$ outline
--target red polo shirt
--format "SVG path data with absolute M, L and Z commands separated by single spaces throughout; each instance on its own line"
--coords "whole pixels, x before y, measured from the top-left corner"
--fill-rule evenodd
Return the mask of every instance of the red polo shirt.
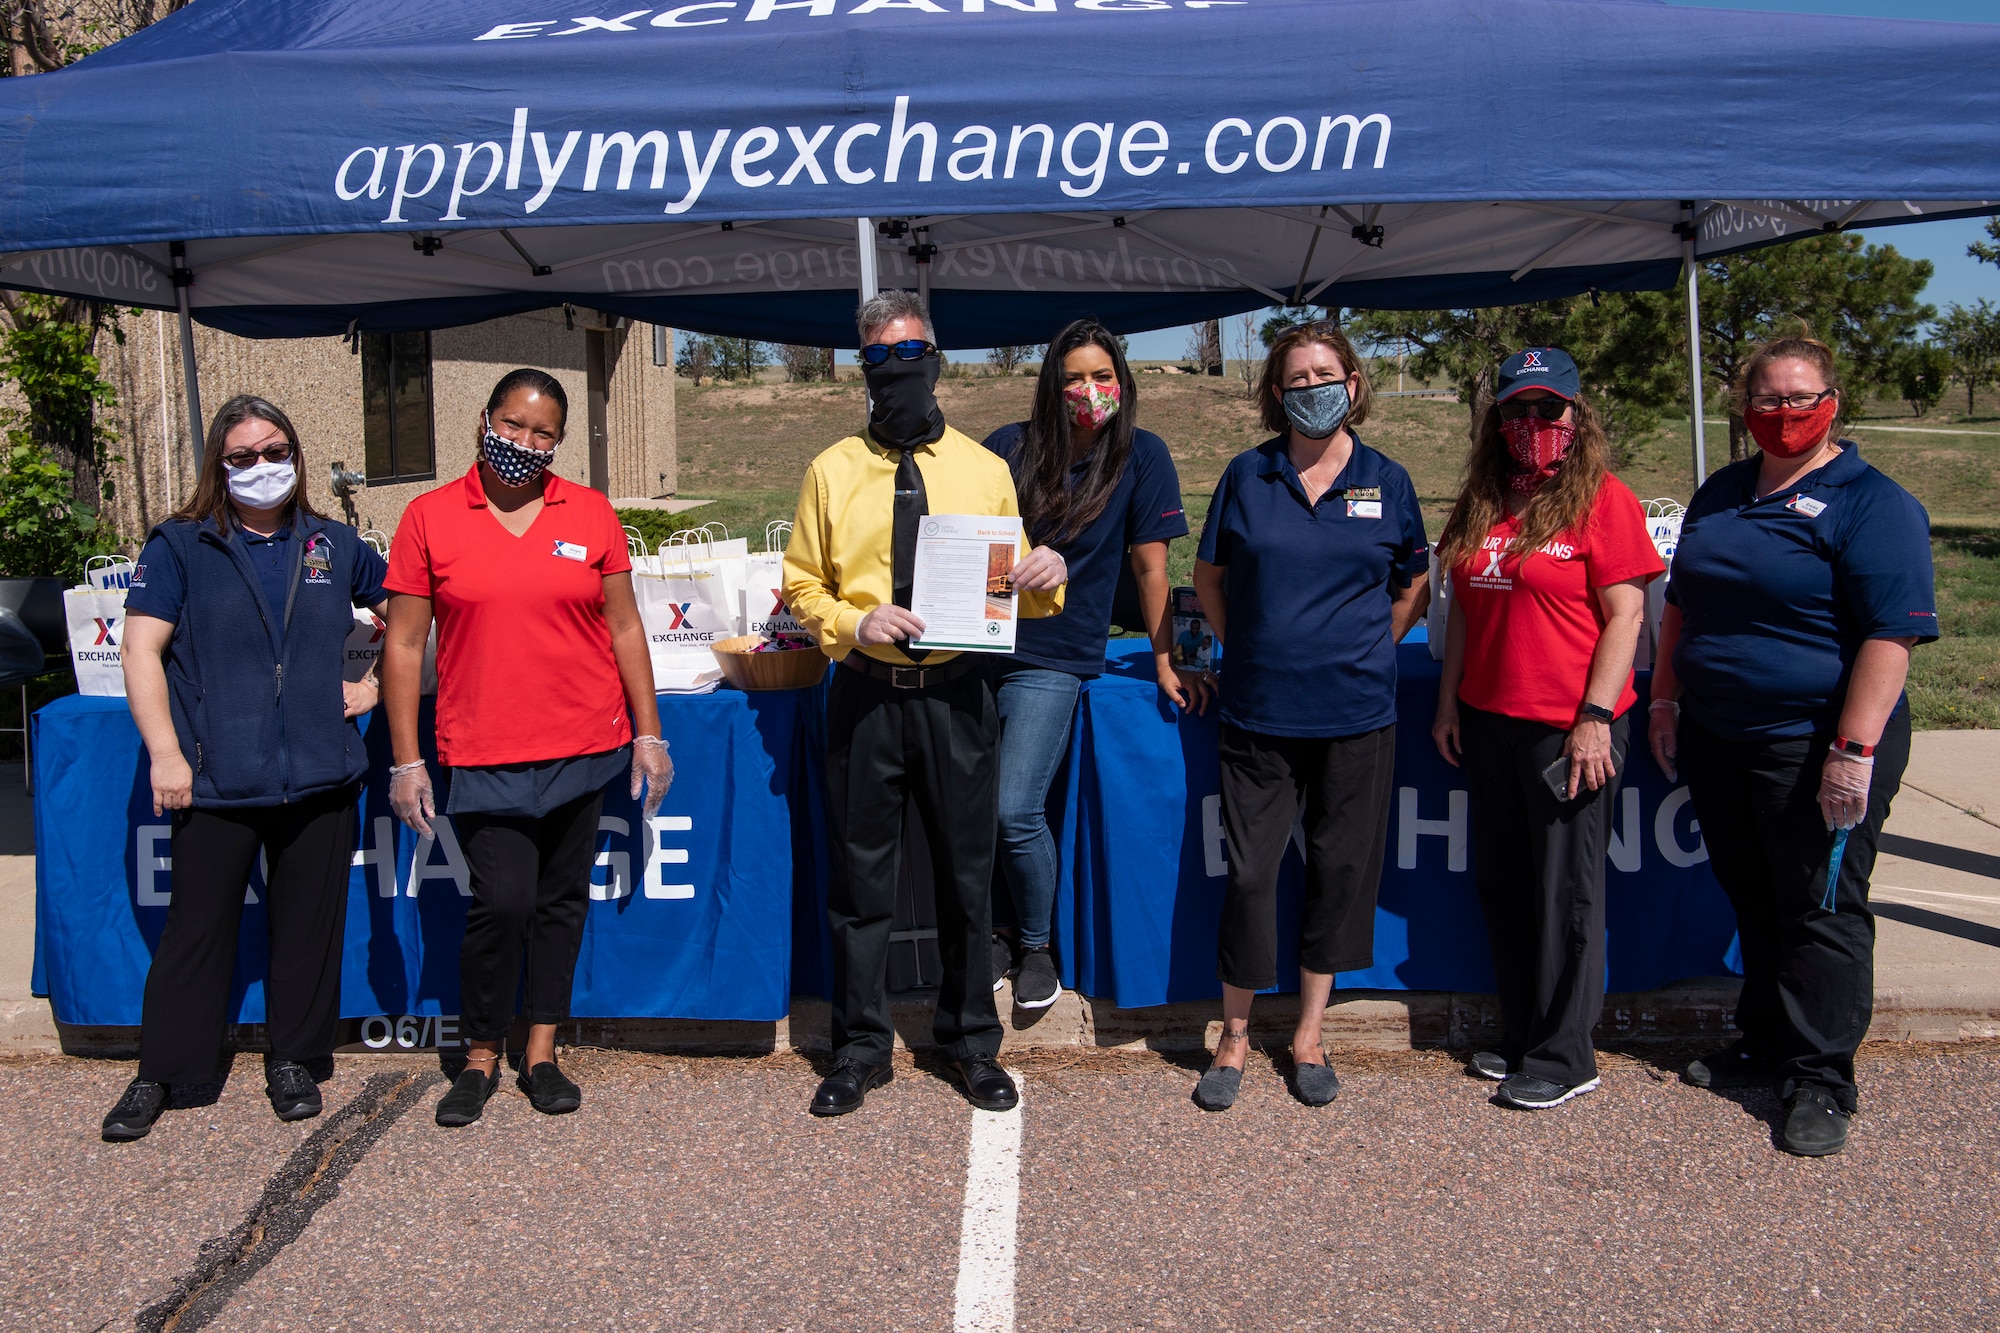
M 475 465 L 460 482 L 441 486 L 409 503 L 393 540 L 385 591 L 431 598 L 438 631 L 436 729 L 439 758 L 449 766 L 484 766 L 533 762 L 609 751 L 631 740 L 627 709 L 604 614 L 603 578 L 631 570 L 624 532 L 608 500 L 599 492 L 549 475 L 542 510 L 524 535 L 515 538 L 491 512 Z
M 1636 578 L 1653 579 L 1666 568 L 1649 538 L 1642 504 L 1623 482 L 1608 474 L 1579 530 L 1562 534 L 1537 551 L 1523 556 L 1507 549 L 1522 528 L 1518 516 L 1505 516 L 1490 532 L 1477 555 L 1452 570 L 1453 594 L 1463 611 L 1466 633 L 1460 700 L 1476 708 L 1564 729 L 1572 728 L 1584 696 L 1603 622 L 1594 590 Z M 1613 713 L 1623 714 L 1636 700 L 1629 664 Z

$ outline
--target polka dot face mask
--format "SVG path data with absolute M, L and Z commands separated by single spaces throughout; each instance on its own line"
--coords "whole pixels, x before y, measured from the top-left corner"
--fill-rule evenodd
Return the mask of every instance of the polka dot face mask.
M 523 448 L 495 432 L 488 417 L 483 420 L 482 456 L 498 478 L 511 488 L 529 485 L 549 467 L 555 456 L 554 448 L 545 451 Z

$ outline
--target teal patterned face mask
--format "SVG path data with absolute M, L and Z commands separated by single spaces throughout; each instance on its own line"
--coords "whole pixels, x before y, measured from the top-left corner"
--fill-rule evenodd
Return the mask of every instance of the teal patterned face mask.
M 1340 380 L 1316 385 L 1285 389 L 1280 398 L 1287 418 L 1302 435 L 1315 440 L 1329 438 L 1338 430 L 1350 412 L 1351 404 L 1346 384 Z

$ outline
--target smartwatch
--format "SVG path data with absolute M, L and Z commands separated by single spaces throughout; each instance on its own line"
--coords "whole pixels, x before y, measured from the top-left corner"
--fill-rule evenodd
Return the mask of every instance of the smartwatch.
M 1615 721 L 1616 715 L 1611 709 L 1591 703 L 1587 701 L 1580 705 L 1579 712 L 1581 716 L 1608 723 Z
M 1837 734 L 1830 748 L 1838 752 L 1856 757 L 1867 758 L 1874 756 L 1876 746 L 1862 744 Z

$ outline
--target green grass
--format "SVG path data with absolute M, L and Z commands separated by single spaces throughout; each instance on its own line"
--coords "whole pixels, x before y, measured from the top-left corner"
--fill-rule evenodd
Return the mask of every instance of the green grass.
M 1853 426 L 1865 458 L 1910 490 L 1931 513 L 1942 639 L 1915 651 L 1910 681 L 1913 721 L 1921 728 L 2000 728 L 2000 412 L 1987 396 L 1968 415 L 1961 392 L 1919 420 L 1897 401 L 1871 402 Z M 719 521 L 759 550 L 766 521 L 792 518 L 798 480 L 811 456 L 857 428 L 863 404 L 858 384 L 694 386 L 681 382 L 678 405 L 682 496 L 710 501 L 678 516 L 640 510 L 652 545 L 674 528 Z M 1170 547 L 1169 572 L 1174 584 L 1188 584 L 1199 532 L 1214 484 L 1230 457 L 1266 438 L 1238 379 L 1140 374 L 1140 423 L 1166 439 L 1180 471 L 1191 534 Z M 1465 450 L 1468 410 L 1453 401 L 1383 398 L 1360 434 L 1410 470 L 1431 537 L 1437 537 L 1456 491 Z M 1625 442 L 1619 475 L 1642 497 L 1690 497 L 1693 483 L 1688 421 L 1681 417 Z M 1033 381 L 1019 378 L 945 379 L 938 394 L 951 424 L 975 438 L 1026 413 Z M 1711 469 L 1729 461 L 1727 425 L 1709 424 L 1706 443 Z M 1973 435 L 1922 434 L 1936 429 L 1993 432 Z

